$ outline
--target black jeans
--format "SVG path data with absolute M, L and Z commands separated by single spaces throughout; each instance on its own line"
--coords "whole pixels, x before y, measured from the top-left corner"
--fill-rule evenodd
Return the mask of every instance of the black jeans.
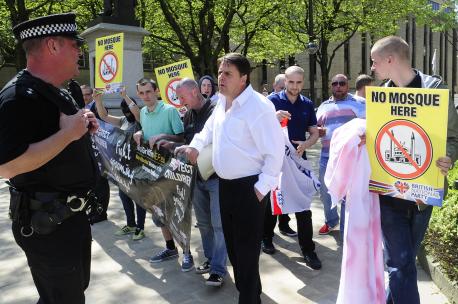
M 265 207 L 269 200 L 269 195 L 268 193 L 260 203 L 255 193 L 254 186 L 258 179 L 258 175 L 231 180 L 220 179 L 219 190 L 220 188 L 220 208 L 222 224 L 228 255 L 234 270 L 235 283 L 239 293 L 239 304 L 256 304 L 261 302 L 260 297 L 262 287 L 259 272 L 259 259 L 263 229 Z
M 15 240 L 25 253 L 32 276 L 40 297 L 38 304 L 80 304 L 85 303 L 84 291 L 88 287 L 90 278 L 91 248 L 91 232 L 87 217 L 84 213 L 78 213 L 66 220 L 58 226 L 57 230 L 47 235 L 39 235 L 34 233 L 29 237 L 23 237 L 20 232 L 20 226 L 13 222 L 12 228 Z
M 312 214 L 311 210 L 306 210 L 304 211 L 295 213 L 297 223 L 298 237 L 299 244 L 302 252 L 309 252 L 315 250 L 315 244 L 312 239 L 313 235 Z M 272 211 L 270 202 L 268 203 L 265 209 L 264 231 L 263 238 L 266 239 L 272 239 L 274 235 L 274 229 L 277 220 L 277 216 L 272 215 Z
M 279 222 L 278 226 L 280 230 L 283 230 L 289 226 L 289 224 L 290 218 L 288 214 L 280 214 L 282 215 L 278 215 L 278 222 Z

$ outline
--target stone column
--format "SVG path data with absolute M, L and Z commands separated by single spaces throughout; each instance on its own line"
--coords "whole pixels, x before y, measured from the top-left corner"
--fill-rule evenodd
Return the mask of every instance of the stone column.
M 142 46 L 143 37 L 151 34 L 143 28 L 136 26 L 124 25 L 109 23 L 99 23 L 85 30 L 81 35 L 87 42 L 89 49 L 90 81 L 91 86 L 94 87 L 95 83 L 94 72 L 95 74 L 95 39 L 101 37 L 123 32 L 124 36 L 123 65 L 123 82 L 127 87 L 127 92 L 129 96 L 134 97 L 136 101 L 140 102 L 139 98 L 136 98 L 136 90 L 135 84 L 144 74 L 143 69 Z M 107 108 L 118 108 L 121 100 L 119 94 L 108 94 L 104 99 Z

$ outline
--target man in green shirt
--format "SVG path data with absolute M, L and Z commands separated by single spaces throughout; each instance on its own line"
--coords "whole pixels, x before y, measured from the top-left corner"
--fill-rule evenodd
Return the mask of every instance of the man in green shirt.
M 150 147 L 153 148 L 155 144 L 159 144 L 161 140 L 166 140 L 176 142 L 184 142 L 183 134 L 184 130 L 183 125 L 178 112 L 175 107 L 157 99 L 158 88 L 154 80 L 143 78 L 137 82 L 137 96 L 141 98 L 145 105 L 140 111 L 140 122 L 143 130 L 136 132 L 133 137 L 137 144 L 140 145 L 142 141 L 148 142 Z M 156 226 L 160 227 L 166 243 L 166 248 L 162 251 L 150 258 L 150 263 L 156 263 L 178 257 L 178 251 L 176 247 L 170 230 L 162 223 L 156 220 L 153 215 L 153 220 Z M 189 271 L 193 269 L 194 265 L 192 256 L 189 252 L 185 252 L 183 257 L 182 268 L 183 271 Z

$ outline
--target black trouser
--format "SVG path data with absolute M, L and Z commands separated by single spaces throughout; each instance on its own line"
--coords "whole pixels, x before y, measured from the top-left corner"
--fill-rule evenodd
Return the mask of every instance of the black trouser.
M 220 179 L 219 190 L 220 188 L 220 208 L 223 231 L 229 258 L 233 267 L 236 286 L 239 292 L 239 304 L 255 304 L 261 302 L 260 297 L 262 289 L 259 271 L 259 259 L 263 229 L 265 207 L 269 200 L 269 193 L 260 203 L 255 193 L 254 186 L 258 179 L 258 175 L 231 180 Z
M 286 229 L 289 225 L 290 218 L 288 214 L 280 214 L 282 215 L 278 215 L 278 225 L 280 230 L 286 230 Z M 270 218 L 267 218 L 267 216 L 271 217 L 275 217 L 275 222 L 273 223 L 272 232 L 272 237 L 273 235 L 273 231 L 275 227 L 276 223 L 277 216 L 273 216 L 271 212 L 268 214 L 266 211 L 266 217 L 265 221 L 268 221 L 269 223 L 274 220 Z M 270 228 L 270 223 L 269 226 Z
M 80 304 L 85 303 L 84 290 L 88 287 L 90 278 L 91 248 L 91 232 L 89 223 L 85 214 L 81 212 L 63 221 L 55 231 L 47 235 L 39 235 L 35 232 L 29 237 L 23 237 L 20 232 L 20 227 L 15 221 L 12 226 L 14 237 L 17 243 L 25 252 L 34 282 L 40 297 L 38 304 Z
M 100 176 L 98 180 L 97 181 L 96 186 L 94 190 L 94 192 L 97 198 L 97 202 L 101 205 L 102 210 L 92 210 L 90 215 L 93 216 L 106 216 L 109 202 L 110 195 L 110 191 L 108 179 L 104 177 Z
M 312 214 L 311 210 L 306 210 L 304 211 L 295 213 L 297 224 L 298 238 L 300 247 L 302 252 L 309 252 L 315 250 L 315 245 L 312 239 L 313 236 Z M 274 235 L 274 229 L 277 220 L 277 216 L 272 215 L 271 203 L 268 203 L 265 209 L 264 233 L 263 238 L 266 239 L 272 239 Z
M 278 220 L 279 224 L 278 225 L 280 230 L 285 230 L 289 225 L 290 218 L 288 214 L 280 214 L 282 215 L 278 215 Z

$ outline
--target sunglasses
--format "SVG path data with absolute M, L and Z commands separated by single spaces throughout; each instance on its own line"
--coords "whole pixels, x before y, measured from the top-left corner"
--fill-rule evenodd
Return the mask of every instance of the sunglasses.
M 334 82 L 333 82 L 330 84 L 334 87 L 338 86 L 338 85 L 342 87 L 347 85 L 347 82 L 343 81 L 336 81 Z

